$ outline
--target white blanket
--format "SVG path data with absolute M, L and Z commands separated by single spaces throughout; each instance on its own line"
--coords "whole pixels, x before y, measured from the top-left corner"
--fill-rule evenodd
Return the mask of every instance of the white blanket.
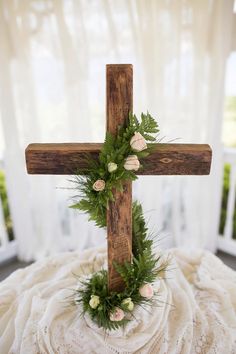
M 180 249 L 174 249 L 168 252 L 173 256 L 170 268 L 161 284 L 159 291 L 159 306 L 147 311 L 139 307 L 135 308 L 135 320 L 131 321 L 123 330 L 119 330 L 106 334 L 86 317 L 81 317 L 79 307 L 69 307 L 67 297 L 72 294 L 71 289 L 76 288 L 77 280 L 74 274 L 80 275 L 99 270 L 106 262 L 106 253 L 104 249 L 92 249 L 79 254 L 75 252 L 61 254 L 36 263 L 24 269 L 16 271 L 8 278 L 0 284 L 0 353 L 29 354 L 50 354 L 109 353 L 127 353 L 184 354 L 205 353 L 236 354 L 236 273 L 227 267 L 215 256 L 205 251 L 196 251 L 189 253 Z

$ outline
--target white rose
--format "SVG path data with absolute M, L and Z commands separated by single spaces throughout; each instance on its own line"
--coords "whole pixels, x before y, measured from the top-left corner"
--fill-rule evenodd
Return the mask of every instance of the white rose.
M 89 304 L 91 308 L 96 309 L 99 304 L 100 304 L 100 300 L 99 296 L 95 295 L 91 295 L 91 300 L 90 298 Z
M 110 313 L 110 320 L 113 321 L 119 321 L 123 320 L 123 319 L 125 315 L 124 316 L 124 311 L 121 309 L 117 307 Z
M 96 191 L 103 191 L 105 187 L 105 181 L 101 179 L 98 179 L 93 185 L 93 189 Z
M 129 311 L 133 311 L 134 307 L 134 304 L 131 298 L 127 298 L 123 300 L 121 304 Z
M 135 132 L 133 136 L 130 141 L 131 148 L 135 151 L 139 152 L 144 150 L 147 149 L 147 145 L 145 140 L 143 136 L 138 132 Z
M 131 170 L 137 171 L 139 168 L 140 167 L 140 163 L 137 156 L 135 155 L 129 155 L 125 160 L 124 167 L 126 170 L 130 170 L 133 171 Z
M 139 289 L 139 292 L 141 296 L 146 298 L 151 299 L 153 297 L 154 293 L 152 285 L 147 283 L 147 284 L 142 285 Z
M 109 162 L 111 163 L 108 163 L 108 171 L 111 173 L 117 170 L 117 164 L 113 162 Z

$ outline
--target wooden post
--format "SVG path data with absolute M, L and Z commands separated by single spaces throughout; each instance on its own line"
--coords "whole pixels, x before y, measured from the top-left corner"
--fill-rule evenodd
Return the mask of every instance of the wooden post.
M 113 191 L 115 197 L 115 201 L 109 203 L 109 207 L 107 213 L 107 227 L 108 249 L 108 283 L 110 291 L 122 291 L 125 285 L 122 279 L 116 271 L 113 264 L 114 261 L 120 264 L 126 261 L 130 262 L 132 255 L 132 182 L 123 183 L 123 192 Z M 106 70 L 106 94 L 107 100 L 106 104 L 107 110 L 107 131 L 116 136 L 119 126 L 123 125 L 128 118 L 129 112 L 132 112 L 133 106 L 133 74 L 132 65 L 127 64 L 123 65 L 107 65 Z

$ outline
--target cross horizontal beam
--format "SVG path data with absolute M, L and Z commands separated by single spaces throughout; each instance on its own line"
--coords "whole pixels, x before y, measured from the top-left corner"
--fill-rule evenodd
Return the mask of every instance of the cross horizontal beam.
M 26 154 L 27 172 L 30 174 L 44 174 L 67 175 L 74 174 L 78 169 L 85 174 L 88 167 L 86 156 L 97 160 L 103 144 L 95 143 L 59 143 L 57 144 L 30 144 L 26 149 Z M 208 175 L 210 171 L 212 152 L 210 146 L 206 144 L 159 144 L 153 144 L 154 148 L 151 154 L 145 158 L 143 168 L 136 172 L 139 175 Z

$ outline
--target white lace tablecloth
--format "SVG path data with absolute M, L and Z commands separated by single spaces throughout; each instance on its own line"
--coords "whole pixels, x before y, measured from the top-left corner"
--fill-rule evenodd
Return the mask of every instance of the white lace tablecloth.
M 124 353 L 187 354 L 201 353 L 236 354 L 236 273 L 224 265 L 220 260 L 210 253 L 203 251 L 186 252 L 180 249 L 174 249 L 168 252 L 173 256 L 172 261 L 165 279 L 161 280 L 159 292 L 159 306 L 154 307 L 148 312 L 138 306 L 135 310 L 135 320 L 131 321 L 123 330 L 119 330 L 106 334 L 86 317 L 81 317 L 78 307 L 69 307 L 66 299 L 71 293 L 71 289 L 76 288 L 77 280 L 74 274 L 80 275 L 99 270 L 106 262 L 106 249 L 92 249 L 79 254 L 75 252 L 61 254 L 36 263 L 24 269 L 16 271 L 8 278 L 0 284 L 0 353 L 29 354 L 54 354 L 97 353 L 101 354 L 112 353 Z

